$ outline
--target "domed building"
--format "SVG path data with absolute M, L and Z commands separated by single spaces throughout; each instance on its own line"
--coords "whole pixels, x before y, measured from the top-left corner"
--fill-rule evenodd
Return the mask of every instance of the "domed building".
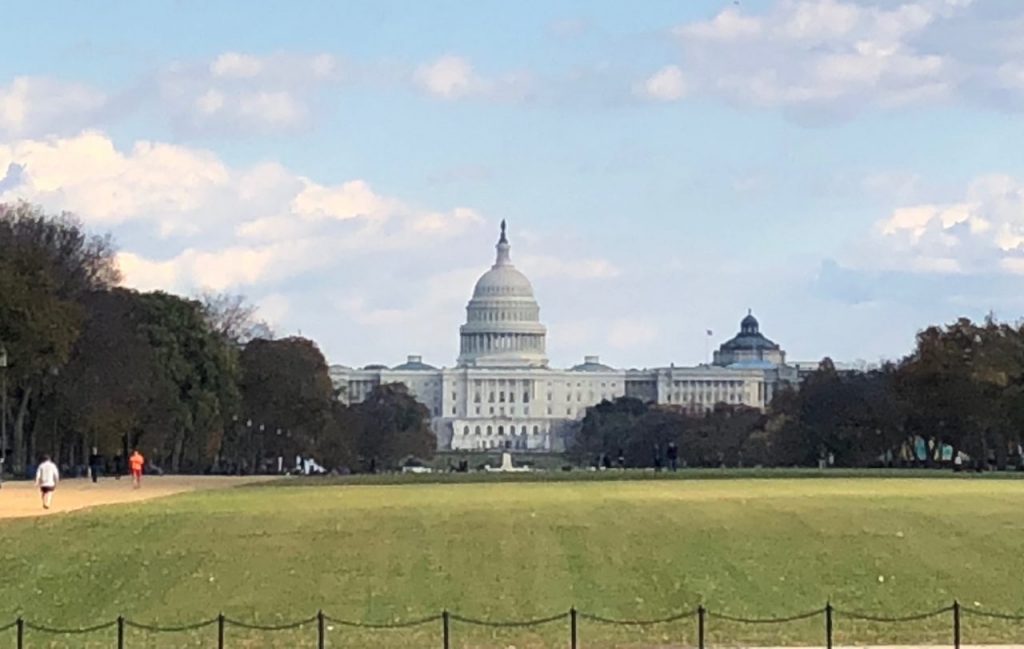
M 717 366 L 741 368 L 758 368 L 771 369 L 785 364 L 785 353 L 778 344 L 770 340 L 760 332 L 759 323 L 749 309 L 747 314 L 740 323 L 740 331 L 731 339 L 722 344 L 714 354 L 713 364 Z
M 495 264 L 478 279 L 468 306 L 466 322 L 460 329 L 460 353 L 457 363 L 459 367 L 547 367 L 546 348 L 546 329 L 539 321 L 540 308 L 535 299 L 532 286 L 527 277 L 512 265 L 505 221 L 502 220 Z
M 742 321 L 739 334 L 721 346 L 712 365 L 675 366 L 636 370 L 617 369 L 601 362 L 599 356 L 585 356 L 584 362 L 567 369 L 550 368 L 546 348 L 547 329 L 540 321 L 540 308 L 528 277 L 512 264 L 507 225 L 502 221 L 493 265 L 477 280 L 466 308 L 466 318 L 459 330 L 459 353 L 454 367 L 437 368 L 416 355 L 390 369 L 380 364 L 357 369 L 334 364 L 330 371 L 339 399 L 347 403 L 361 402 L 380 384 L 403 383 L 429 411 L 439 450 L 466 450 L 563 451 L 589 408 L 605 400 L 629 396 L 668 407 L 703 413 L 722 403 L 764 409 L 779 386 L 789 381 L 791 374 L 780 346 L 760 334 L 758 321 L 750 314 Z

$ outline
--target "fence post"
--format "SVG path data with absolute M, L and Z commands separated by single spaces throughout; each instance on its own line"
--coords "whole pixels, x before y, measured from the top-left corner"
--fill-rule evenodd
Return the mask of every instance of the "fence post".
M 19 616 L 16 621 L 16 627 L 17 631 L 16 636 L 16 643 L 17 649 L 23 649 L 24 643 L 24 620 Z
M 832 649 L 833 645 L 833 608 L 829 600 L 825 606 L 826 636 L 826 649 Z
M 218 649 L 224 649 L 225 623 L 225 617 L 223 613 L 220 613 L 217 618 L 218 624 Z
M 325 617 L 323 611 L 319 610 L 317 615 L 318 629 L 318 649 L 325 649 Z
M 124 649 L 124 616 L 118 616 L 117 621 L 117 649 Z
M 577 649 L 578 643 L 577 613 L 577 612 L 574 606 L 570 610 L 570 623 L 571 641 L 570 645 L 571 649 Z
M 960 606 L 958 601 L 954 599 L 953 608 L 954 638 L 954 649 L 960 649 L 961 640 L 960 617 Z
M 443 649 L 450 649 L 450 618 L 449 613 L 446 608 L 442 613 L 443 641 Z
M 706 610 L 703 605 L 699 605 L 697 610 L 698 616 L 698 649 L 705 649 L 705 622 Z

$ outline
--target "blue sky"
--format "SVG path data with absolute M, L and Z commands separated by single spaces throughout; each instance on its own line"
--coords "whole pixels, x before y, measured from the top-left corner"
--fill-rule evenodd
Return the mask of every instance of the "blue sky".
M 895 358 L 910 350 L 916 331 L 928 324 L 992 312 L 1009 321 L 1024 315 L 1024 5 L 1013 0 L 784 0 L 731 2 L 212 2 L 19 3 L 2 9 L 5 25 L 47 25 L 8 31 L 0 48 L 0 201 L 23 199 L 74 212 L 94 231 L 114 233 L 127 285 L 192 293 L 205 289 L 245 293 L 280 333 L 315 337 L 332 363 L 398 363 L 411 352 L 448 366 L 457 354 L 457 330 L 476 277 L 492 263 L 498 221 L 508 219 L 515 263 L 534 281 L 554 364 L 569 365 L 587 353 L 624 367 L 701 362 L 709 328 L 715 344 L 732 335 L 749 307 L 794 360 Z

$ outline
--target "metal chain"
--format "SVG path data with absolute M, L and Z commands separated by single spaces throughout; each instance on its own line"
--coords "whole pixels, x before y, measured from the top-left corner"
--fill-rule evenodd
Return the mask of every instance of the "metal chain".
M 660 624 L 669 623 L 692 617 L 698 615 L 697 610 L 691 610 L 667 617 L 658 619 L 640 620 L 624 620 L 607 618 L 597 615 L 580 612 L 577 613 L 580 618 L 611 625 L 634 626 L 650 626 Z
M 17 626 L 18 625 L 18 621 L 16 618 L 15 620 L 8 624 L 3 626 L 0 626 L 0 632 L 3 632 L 13 628 Z
M 495 622 L 464 617 L 454 613 L 449 614 L 450 619 L 473 625 L 491 627 L 508 627 L 506 628 L 537 626 L 565 619 L 570 616 L 568 612 L 565 612 L 543 618 L 521 621 Z
M 73 635 L 93 633 L 107 629 L 112 628 L 117 625 L 117 620 L 89 627 L 72 629 L 63 629 L 36 624 L 26 621 L 23 622 L 25 628 L 40 632 L 52 634 L 60 634 Z
M 218 622 L 218 618 L 212 618 L 212 619 L 196 623 L 177 626 L 167 626 L 151 625 L 140 623 L 127 619 L 123 620 L 126 626 L 153 633 L 174 632 L 182 632 L 195 630 L 213 625 Z
M 325 620 L 338 625 L 349 627 L 358 628 L 379 629 L 383 630 L 388 629 L 398 629 L 409 628 L 426 624 L 436 622 L 443 617 L 439 615 L 436 615 L 403 622 L 379 623 L 354 622 L 340 619 L 325 615 Z
M 225 618 L 225 623 L 230 625 L 252 630 L 269 631 L 280 631 L 296 629 L 305 625 L 311 624 L 319 619 L 317 615 L 313 617 L 286 624 L 270 625 L 264 625 L 253 623 L 248 623 L 228 618 Z
M 916 621 L 944 614 L 953 611 L 952 605 L 924 613 L 893 617 L 881 616 L 855 612 L 849 612 L 833 608 L 833 612 L 837 615 L 856 620 L 879 622 L 886 623 L 905 622 Z
M 745 618 L 707 611 L 708 618 L 714 618 L 734 622 L 748 624 L 777 624 L 788 623 L 812 618 L 821 615 L 825 613 L 825 608 L 812 611 L 787 617 L 769 618 Z
M 991 611 L 979 610 L 972 609 L 961 607 L 961 613 L 974 616 L 994 618 L 998 619 L 1019 621 L 1024 620 L 1024 615 L 1018 614 L 1010 614 Z

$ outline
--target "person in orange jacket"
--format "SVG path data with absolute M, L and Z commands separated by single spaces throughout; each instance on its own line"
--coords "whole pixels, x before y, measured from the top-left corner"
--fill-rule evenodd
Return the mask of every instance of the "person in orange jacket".
M 142 476 L 145 459 L 143 455 L 136 449 L 135 449 L 129 459 L 129 464 L 133 482 L 133 488 L 137 489 L 141 487 Z

